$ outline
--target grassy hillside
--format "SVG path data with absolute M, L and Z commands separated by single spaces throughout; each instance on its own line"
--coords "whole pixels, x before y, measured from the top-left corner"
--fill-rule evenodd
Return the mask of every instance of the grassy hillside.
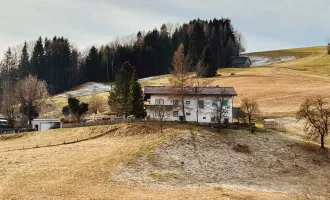
M 294 56 L 298 59 L 289 62 L 276 64 L 268 66 L 264 66 L 240 69 L 234 69 L 228 68 L 217 71 L 221 76 L 210 78 L 200 79 L 201 85 L 208 86 L 231 86 L 236 89 L 238 96 L 235 100 L 235 106 L 239 106 L 241 99 L 246 98 L 254 99 L 258 101 L 262 112 L 266 115 L 294 115 L 302 102 L 306 97 L 310 97 L 320 95 L 330 98 L 330 93 L 328 93 L 330 86 L 330 56 L 326 54 L 326 47 L 311 47 L 305 48 L 253 53 L 248 54 L 248 56 L 270 57 Z M 143 85 L 171 85 L 170 76 L 164 77 L 143 82 Z M 197 83 L 196 75 L 192 74 L 191 84 Z
M 309 191 L 304 189 L 304 185 L 315 188 L 322 184 L 326 186 L 330 180 L 327 174 L 329 161 L 316 145 L 305 143 L 287 136 L 275 133 L 260 133 L 252 134 L 242 131 L 226 131 L 219 134 L 215 133 L 210 129 L 177 125 L 168 126 L 162 135 L 154 124 L 138 123 L 96 127 L 55 130 L 43 132 L 0 137 L 0 199 L 176 199 L 284 199 L 301 197 L 304 193 Z M 238 149 L 239 145 L 248 145 L 249 151 Z M 328 187 L 319 187 L 320 194 L 324 194 Z M 289 185 L 299 179 L 299 184 Z M 283 192 L 283 188 L 288 189 L 289 193 Z M 268 171 L 271 165 L 274 171 Z M 270 139 L 273 145 L 267 144 Z M 309 179 L 314 181 L 302 181 Z
M 315 195 L 329 196 L 330 191 L 329 162 L 329 152 L 321 150 L 317 144 L 305 142 L 301 134 L 268 132 L 257 132 L 253 134 L 246 131 L 223 130 L 219 135 L 212 129 L 182 125 L 169 124 L 161 135 L 156 122 L 130 124 L 53 130 L 49 131 L 0 136 L 0 199 L 175 199 L 318 199 Z M 239 96 L 235 100 L 235 106 L 239 105 L 242 98 L 248 97 L 258 101 L 264 115 L 294 115 L 301 102 L 308 96 L 324 95 L 329 99 L 330 79 L 330 56 L 325 55 L 325 47 L 305 48 L 254 53 L 248 55 L 264 57 L 294 56 L 298 59 L 289 62 L 245 69 L 222 69 L 218 71 L 219 76 L 200 80 L 201 84 L 207 86 L 234 86 Z M 44 111 L 53 114 L 60 114 L 60 108 L 66 104 L 66 98 L 53 96 L 50 100 L 54 106 Z M 143 81 L 142 85 L 171 85 L 171 75 Z M 191 73 L 191 85 L 197 82 L 196 75 Z M 105 105 L 109 93 L 101 93 Z M 83 101 L 88 101 L 89 95 L 78 97 Z M 310 198 L 305 197 L 306 193 L 313 193 Z
M 309 47 L 303 48 L 252 53 L 246 54 L 249 56 L 276 58 L 290 56 L 296 57 L 296 59 L 288 62 L 258 67 L 233 69 L 229 68 L 217 71 L 221 76 L 210 78 L 199 79 L 201 86 L 231 86 L 236 89 L 238 96 L 235 100 L 235 106 L 239 106 L 241 99 L 246 98 L 256 99 L 259 103 L 262 111 L 264 115 L 294 115 L 302 101 L 307 97 L 322 95 L 330 99 L 330 93 L 326 92 L 330 90 L 330 56 L 326 54 L 326 47 Z M 62 107 L 66 104 L 66 98 L 60 97 L 52 97 L 51 102 L 56 107 L 46 111 L 45 113 L 60 116 Z M 152 85 L 171 85 L 171 75 L 166 75 L 149 80 L 145 80 L 141 82 L 143 86 Z M 103 99 L 105 111 L 107 111 L 107 98 L 109 94 L 104 92 L 99 94 Z M 197 84 L 197 78 L 195 74 L 191 72 L 191 85 Z M 88 102 L 90 95 L 78 97 L 83 101 Z

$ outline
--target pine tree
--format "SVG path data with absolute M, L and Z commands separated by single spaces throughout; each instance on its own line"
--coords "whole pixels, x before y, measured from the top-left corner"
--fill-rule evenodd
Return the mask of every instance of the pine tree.
M 190 42 L 189 46 L 190 48 L 188 54 L 190 69 L 190 71 L 194 70 L 198 61 L 199 57 L 198 59 L 196 45 L 195 34 L 193 33 L 189 36 L 192 38 L 188 41 Z
M 211 77 L 216 75 L 217 73 L 217 68 L 215 64 L 215 59 L 213 55 L 212 50 L 210 45 L 207 45 L 204 49 L 202 54 L 201 59 L 198 65 L 197 71 L 197 75 L 200 77 Z
M 120 69 L 117 74 L 115 80 L 115 86 L 114 91 L 111 91 L 108 99 L 108 103 L 112 112 L 114 112 L 119 116 L 123 116 L 127 118 L 130 112 L 130 83 L 132 76 L 133 67 L 132 66 L 129 62 L 125 62 Z
M 30 66 L 29 57 L 27 49 L 27 42 L 25 41 L 22 51 L 21 56 L 19 61 L 19 65 L 18 65 L 20 73 L 20 79 L 23 79 L 29 75 Z
M 130 114 L 134 116 L 136 118 L 142 118 L 146 117 L 146 112 L 144 108 L 143 94 L 141 86 L 136 75 L 136 71 L 134 69 L 130 83 Z
M 88 81 L 92 81 L 96 82 L 100 81 L 101 67 L 101 62 L 97 48 L 94 45 L 90 50 L 88 55 L 86 59 L 86 76 Z
M 46 80 L 45 79 L 46 76 L 45 71 L 46 73 L 45 64 L 45 55 L 42 38 L 40 37 L 39 37 L 35 45 L 31 58 L 31 74 L 38 77 L 38 79 Z

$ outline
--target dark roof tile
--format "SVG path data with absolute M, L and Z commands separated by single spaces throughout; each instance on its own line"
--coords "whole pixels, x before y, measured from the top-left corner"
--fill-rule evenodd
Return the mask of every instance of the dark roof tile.
M 197 91 L 197 87 L 184 87 L 184 93 L 188 95 L 196 94 L 205 95 L 214 95 L 233 96 L 237 96 L 237 94 L 234 88 L 232 87 L 199 87 Z M 159 86 L 147 86 L 145 87 L 144 88 L 144 94 L 180 94 L 182 88 L 177 87 Z

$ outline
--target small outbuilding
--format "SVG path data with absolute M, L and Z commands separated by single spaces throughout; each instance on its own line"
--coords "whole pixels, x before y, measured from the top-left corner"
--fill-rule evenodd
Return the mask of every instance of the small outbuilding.
M 252 63 L 249 57 L 243 56 L 236 56 L 231 58 L 231 67 L 236 68 L 246 68 L 251 67 Z
M 59 119 L 53 118 L 37 118 L 32 121 L 32 128 L 37 130 L 38 131 L 43 131 L 53 129 L 61 128 L 61 123 Z

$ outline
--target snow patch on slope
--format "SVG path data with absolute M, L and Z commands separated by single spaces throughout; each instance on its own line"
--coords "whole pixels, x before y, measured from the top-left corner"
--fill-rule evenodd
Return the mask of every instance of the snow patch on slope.
M 152 80 L 161 78 L 166 76 L 168 75 L 160 75 L 158 76 L 153 76 L 140 79 L 139 78 L 139 82 Z
M 111 91 L 113 87 L 112 85 L 100 83 L 90 82 L 89 82 L 79 86 L 79 88 L 57 95 L 56 97 L 65 97 L 65 98 L 71 95 L 72 96 L 76 97 L 89 95 L 94 94 Z
M 101 83 L 89 82 L 82 85 L 72 89 L 71 91 L 65 92 L 55 96 L 56 97 L 62 97 L 66 98 L 69 96 L 77 97 L 81 96 L 85 96 L 95 94 L 106 92 L 113 90 L 114 86 L 113 84 L 107 84 Z M 167 75 L 161 75 L 159 76 L 154 76 L 141 79 L 139 79 L 139 82 L 151 80 L 155 79 L 160 78 Z
M 252 66 L 266 66 L 280 63 L 287 62 L 297 59 L 296 58 L 295 56 L 288 56 L 273 58 L 274 57 L 260 56 L 251 56 L 249 57 L 252 63 Z

